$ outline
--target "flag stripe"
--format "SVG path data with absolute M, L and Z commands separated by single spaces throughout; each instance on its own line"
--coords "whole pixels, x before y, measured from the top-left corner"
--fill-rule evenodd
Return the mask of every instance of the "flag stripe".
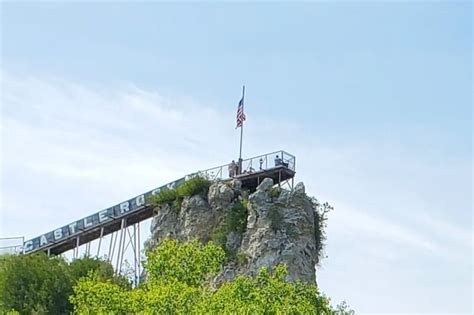
M 239 101 L 238 108 L 236 117 L 237 121 L 237 125 L 236 128 L 241 127 L 242 127 L 243 123 L 246 119 L 246 117 L 244 113 L 244 100 L 243 98 Z

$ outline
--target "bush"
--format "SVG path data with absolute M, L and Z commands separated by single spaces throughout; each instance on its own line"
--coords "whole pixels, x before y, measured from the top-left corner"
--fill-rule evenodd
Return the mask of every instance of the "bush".
M 247 223 L 248 210 L 246 206 L 248 201 L 244 200 L 232 206 L 227 215 L 223 224 L 214 231 L 210 239 L 215 243 L 223 247 L 225 251 L 227 258 L 233 260 L 235 257 L 235 252 L 229 251 L 226 247 L 227 235 L 232 232 L 236 232 L 240 234 L 244 233 L 246 229 Z
M 176 240 L 164 240 L 159 247 L 147 253 L 147 258 L 146 267 L 149 277 L 149 281 L 153 283 L 164 282 L 183 282 L 190 286 L 200 286 L 209 275 L 218 272 L 224 260 L 225 255 L 222 248 L 212 243 L 204 245 L 196 241 L 185 243 L 180 242 Z
M 230 211 L 227 218 L 227 222 L 228 232 L 235 231 L 241 234 L 245 232 L 247 223 L 248 210 L 244 203 L 244 201 L 242 201 L 233 206 Z
M 220 227 L 215 229 L 212 234 L 211 239 L 212 242 L 220 246 L 225 249 L 227 240 L 227 233 L 228 235 L 227 227 L 224 225 Z
M 170 203 L 177 199 L 177 193 L 175 189 L 164 189 L 159 192 L 159 193 L 155 195 L 150 197 L 149 202 L 155 205 L 159 205 L 167 203 Z
M 282 191 L 281 187 L 277 186 L 276 187 L 272 187 L 269 192 L 268 194 L 272 199 L 277 198 L 279 197 Z
M 183 198 L 187 196 L 200 195 L 206 196 L 208 192 L 209 188 L 211 184 L 211 181 L 205 178 L 198 176 L 197 176 L 190 179 L 182 184 L 176 188 L 177 196 Z
M 246 265 L 248 262 L 248 258 L 246 254 L 242 252 L 238 252 L 236 255 L 236 260 L 239 265 L 242 266 Z
M 187 197 L 195 195 L 201 195 L 206 196 L 212 181 L 205 178 L 198 176 L 196 176 L 183 183 L 174 189 L 163 189 L 157 194 L 149 198 L 148 202 L 154 205 L 170 204 L 174 209 L 179 210 L 184 197 Z

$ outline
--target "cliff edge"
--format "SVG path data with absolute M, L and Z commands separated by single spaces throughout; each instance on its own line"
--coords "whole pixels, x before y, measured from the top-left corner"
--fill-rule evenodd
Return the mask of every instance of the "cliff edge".
M 230 280 L 240 274 L 255 274 L 263 265 L 272 268 L 281 263 L 287 264 L 288 270 L 287 281 L 299 280 L 312 283 L 316 282 L 315 267 L 320 261 L 324 239 L 325 215 L 332 208 L 326 203 L 321 205 L 316 199 L 306 195 L 304 183 L 298 183 L 292 191 L 286 190 L 274 185 L 270 178 L 265 178 L 253 193 L 243 189 L 239 180 L 223 182 L 209 182 L 205 188 L 186 196 L 162 198 L 158 200 L 151 226 L 151 237 L 147 242 L 147 247 L 152 248 L 167 238 L 171 238 L 186 241 L 197 239 L 203 242 L 213 241 L 223 246 L 227 254 L 228 260 L 223 270 L 215 279 L 215 283 Z

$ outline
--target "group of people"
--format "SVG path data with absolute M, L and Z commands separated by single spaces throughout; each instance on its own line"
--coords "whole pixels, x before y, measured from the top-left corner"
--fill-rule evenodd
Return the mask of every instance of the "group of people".
M 239 173 L 239 164 L 232 160 L 230 164 L 228 166 L 229 177 L 231 178 L 241 173 L 240 171 Z M 277 155 L 276 154 L 275 161 L 275 166 L 279 166 L 281 165 L 287 167 L 288 167 L 288 162 L 286 162 L 281 158 Z M 263 158 L 260 158 L 259 161 L 260 166 L 259 167 L 260 170 L 263 170 L 263 165 L 264 161 Z M 252 172 L 255 170 L 252 168 L 250 168 L 250 172 Z

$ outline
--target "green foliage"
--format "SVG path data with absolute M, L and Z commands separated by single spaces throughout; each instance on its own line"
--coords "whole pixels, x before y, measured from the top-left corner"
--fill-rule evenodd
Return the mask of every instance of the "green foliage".
M 342 301 L 341 303 L 337 305 L 335 311 L 334 310 L 334 315 L 355 315 L 355 311 L 351 309 L 350 308 L 346 302 L 347 301 Z
M 112 265 L 105 263 L 101 260 L 97 258 L 94 258 L 86 256 L 82 258 L 74 260 L 69 264 L 69 274 L 74 281 L 76 281 L 83 277 L 87 276 L 91 270 L 95 271 L 99 277 L 108 278 L 113 278 L 114 272 Z
M 261 269 L 257 276 L 254 278 L 246 276 L 239 276 L 234 281 L 225 283 L 216 291 L 209 295 L 196 306 L 196 313 L 205 314 L 331 314 L 331 310 L 328 299 L 318 293 L 316 286 L 299 282 L 291 283 L 284 280 L 287 273 L 285 265 L 280 265 L 275 268 L 272 274 L 266 269 Z
M 177 196 L 183 198 L 187 196 L 200 195 L 206 196 L 208 192 L 209 188 L 211 184 L 211 181 L 203 177 L 197 176 L 195 176 L 185 182 L 176 188 L 177 194 Z
M 238 265 L 243 266 L 247 264 L 248 262 L 248 258 L 246 254 L 242 252 L 238 252 L 236 255 L 236 260 L 238 264 Z
M 226 257 L 233 259 L 236 253 L 231 252 L 226 248 L 227 236 L 230 232 L 236 232 L 242 234 L 245 232 L 247 224 L 248 210 L 248 200 L 243 200 L 232 207 L 229 211 L 227 215 L 223 224 L 214 231 L 211 237 L 212 241 L 217 244 L 223 247 L 226 253 Z
M 95 272 L 102 279 L 110 279 L 123 285 L 127 283 L 125 279 L 113 278 L 113 268 L 109 263 L 96 259 L 87 257 L 75 260 L 69 264 L 61 257 L 50 258 L 43 253 L 27 255 L 0 256 L 0 314 L 15 310 L 22 314 L 42 313 L 61 314 L 68 313 L 73 310 L 68 298 L 73 293 L 72 286 L 79 280 L 91 272 Z
M 195 176 L 186 181 L 174 189 L 163 189 L 155 195 L 148 198 L 147 202 L 151 204 L 156 206 L 164 204 L 169 204 L 177 213 L 180 209 L 184 198 L 195 195 L 199 195 L 206 196 L 208 192 L 210 186 L 212 182 L 204 177 L 199 176 Z
M 145 288 L 132 291 L 130 298 L 133 301 L 130 303 L 132 307 L 128 310 L 133 313 L 146 314 L 194 314 L 195 305 L 201 301 L 204 290 L 198 287 L 194 287 L 178 281 L 170 281 L 165 283 L 151 284 Z
M 71 308 L 67 299 L 71 291 L 71 281 L 67 274 L 67 264 L 64 259 L 60 258 L 49 259 L 45 254 L 41 254 L 13 256 L 2 256 L 0 259 L 0 311 L 14 310 L 18 311 L 22 314 L 41 313 L 51 313 L 58 314 Z
M 241 234 L 245 232 L 247 223 L 248 211 L 245 201 L 241 201 L 233 206 L 230 211 L 227 217 L 226 225 L 229 232 L 233 231 L 237 232 Z
M 227 232 L 227 227 L 224 223 L 224 225 L 219 227 L 214 230 L 211 236 L 211 238 L 212 242 L 220 246 L 225 250 L 226 246 L 228 230 Z
M 218 271 L 225 258 L 225 254 L 222 248 L 212 243 L 203 245 L 197 241 L 182 244 L 175 240 L 165 240 L 154 250 L 148 252 L 146 267 L 148 271 L 148 275 L 151 282 L 182 282 L 190 286 L 199 286 L 209 275 Z
M 311 198 L 310 201 L 315 212 L 314 221 L 315 225 L 317 228 L 315 234 L 315 238 L 319 257 L 321 257 L 323 254 L 324 243 L 326 239 L 325 231 L 327 226 L 327 214 L 334 208 L 326 202 L 322 204 L 315 198 Z
M 175 189 L 162 189 L 160 192 L 155 195 L 150 197 L 149 200 L 150 203 L 155 205 L 159 205 L 167 203 L 171 203 L 177 199 L 177 193 Z
M 278 198 L 280 195 L 282 191 L 281 187 L 277 186 L 276 187 L 272 187 L 268 193 L 269 197 L 271 197 L 273 199 Z
M 114 274 L 114 270 L 112 265 L 105 261 L 95 257 L 90 257 L 86 256 L 79 259 L 75 259 L 69 264 L 68 271 L 72 283 L 76 283 L 80 278 L 84 277 L 89 276 L 92 271 L 97 278 L 105 280 L 110 281 L 124 288 L 131 288 L 131 282 L 124 276 Z
M 270 208 L 268 213 L 268 217 L 270 221 L 270 227 L 273 231 L 277 232 L 276 231 L 282 228 L 283 221 L 283 217 L 279 210 L 279 208 L 274 206 Z
M 74 305 L 74 311 L 79 314 L 100 314 L 109 313 L 113 314 L 122 313 L 130 307 L 130 302 L 128 296 L 128 291 L 113 282 L 102 279 L 95 274 L 92 274 L 88 277 L 80 278 L 73 289 L 74 293 L 70 298 L 70 302 Z
M 222 265 L 224 254 L 221 248 L 213 244 L 203 245 L 197 242 L 185 243 L 169 240 L 163 242 L 158 248 L 148 254 L 149 261 L 146 266 L 149 276 L 148 280 L 142 287 L 131 290 L 125 289 L 109 280 L 102 279 L 96 275 L 81 278 L 74 288 L 74 294 L 71 298 L 76 313 L 81 314 L 244 314 L 348 314 L 352 313 L 338 313 L 329 306 L 329 299 L 319 293 L 315 285 L 298 282 L 292 283 L 286 281 L 287 269 L 283 264 L 278 266 L 271 272 L 263 267 L 255 277 L 241 276 L 230 282 L 226 282 L 216 289 L 209 286 L 207 279 L 218 271 Z

